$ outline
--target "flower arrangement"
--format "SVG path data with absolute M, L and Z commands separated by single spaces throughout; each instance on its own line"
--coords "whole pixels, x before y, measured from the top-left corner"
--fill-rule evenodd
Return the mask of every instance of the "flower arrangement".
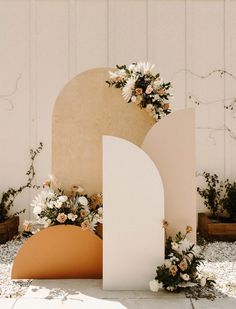
M 225 192 L 224 196 L 221 201 L 222 206 L 223 210 L 227 213 L 232 221 L 232 222 L 236 222 L 236 184 L 235 180 L 232 184 L 228 179 L 226 179 L 224 184 Z
M 103 209 L 102 200 L 102 194 L 98 193 L 89 197 L 85 194 L 83 194 L 84 190 L 81 186 L 73 186 L 67 195 L 64 190 L 56 188 L 54 189 L 51 185 L 51 181 L 44 184 L 44 190 L 39 193 L 34 199 L 31 204 L 36 219 L 36 223 L 41 224 L 46 228 L 53 225 L 62 224 L 70 224 L 79 226 L 84 230 L 88 229 L 92 231 L 95 231 L 98 224 L 102 222 Z M 33 223 L 28 221 L 24 223 L 24 228 L 26 232 L 31 232 Z
M 140 108 L 144 109 L 157 121 L 163 117 L 171 112 L 169 100 L 172 95 L 169 91 L 172 86 L 170 82 L 165 83 L 159 73 L 154 74 L 153 72 L 154 66 L 149 63 L 138 62 L 140 63 L 133 63 L 127 67 L 126 65 L 116 65 L 116 69 L 112 73 L 110 70 L 109 75 L 110 79 L 105 82 L 111 87 L 120 88 L 122 89 L 122 95 L 125 101 L 128 103 L 132 102 L 137 104 Z
M 185 234 L 180 233 L 182 232 L 177 233 L 173 240 L 173 237 L 168 237 L 166 241 L 165 252 L 165 261 L 163 265 L 157 267 L 155 280 L 150 281 L 150 287 L 151 291 L 156 292 L 161 288 L 171 292 L 180 290 L 181 288 L 185 288 L 189 287 L 198 286 L 212 285 L 215 281 L 210 280 L 205 276 L 198 271 L 198 267 L 202 264 L 203 258 L 197 253 L 195 245 L 190 242 L 186 237 L 192 230 L 191 226 L 187 226 Z M 167 227 L 167 224 L 165 220 L 165 227 Z

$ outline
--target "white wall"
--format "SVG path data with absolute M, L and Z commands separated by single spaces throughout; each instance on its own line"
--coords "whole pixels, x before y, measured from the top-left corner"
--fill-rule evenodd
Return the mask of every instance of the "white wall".
M 229 105 L 236 94 L 236 78 L 215 73 L 206 78 L 199 78 L 217 69 L 226 69 L 236 75 L 236 0 L 230 0 L 83 0 L 0 0 L 0 140 L 1 144 L 0 155 L 0 191 L 10 186 L 16 186 L 24 183 L 24 173 L 29 164 L 28 155 L 29 148 L 37 146 L 40 140 L 44 143 L 44 149 L 37 163 L 37 183 L 41 184 L 50 172 L 51 116 L 53 105 L 60 90 L 67 81 L 80 72 L 93 67 L 110 66 L 142 60 L 148 60 L 154 63 L 164 77 L 173 81 L 175 98 L 173 105 L 173 110 L 196 105 L 197 171 L 201 172 L 205 170 L 236 179 L 236 163 L 234 159 L 236 154 L 236 131 L 235 110 L 229 112 L 224 109 L 224 102 Z M 34 192 L 26 192 L 18 201 L 18 208 L 28 207 Z M 194 103 L 193 96 L 202 102 L 199 106 Z M 203 209 L 198 197 L 198 209 Z

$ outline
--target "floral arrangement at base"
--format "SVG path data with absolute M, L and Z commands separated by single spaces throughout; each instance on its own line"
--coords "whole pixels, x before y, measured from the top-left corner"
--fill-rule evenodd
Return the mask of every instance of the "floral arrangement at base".
M 192 230 L 191 226 L 187 226 L 185 234 L 180 233 L 182 232 L 177 233 L 174 238 L 170 237 L 167 238 L 165 248 L 165 261 L 163 265 L 157 267 L 155 280 L 150 281 L 150 287 L 151 291 L 156 292 L 161 288 L 162 288 L 170 292 L 182 290 L 180 289 L 185 288 L 189 288 L 197 286 L 213 286 L 214 281 L 201 274 L 198 268 L 203 261 L 203 257 L 199 254 L 197 252 L 195 245 L 188 240 L 187 236 Z M 167 222 L 165 222 L 163 227 L 167 227 Z
M 148 63 L 141 62 L 137 63 L 133 63 L 127 67 L 126 65 L 116 65 L 116 70 L 108 72 L 110 79 L 106 81 L 109 86 L 122 89 L 122 95 L 124 99 L 128 104 L 132 102 L 136 104 L 141 108 L 144 109 L 157 121 L 163 117 L 171 112 L 169 100 L 172 95 L 168 90 L 172 87 L 171 82 L 164 82 L 162 78 L 159 73 L 154 74 L 153 70 L 155 66 Z
M 24 223 L 24 231 L 31 233 L 35 229 L 35 225 L 41 225 L 45 228 L 53 225 L 64 224 L 70 224 L 80 226 L 82 229 L 87 230 L 95 231 L 99 223 L 102 224 L 103 220 L 103 213 L 102 194 L 97 193 L 90 196 L 83 194 L 84 190 L 81 186 L 73 186 L 67 195 L 64 190 L 57 188 L 53 188 L 50 181 L 45 183 L 44 188 L 34 199 L 31 204 L 33 208 L 33 213 L 35 216 L 36 221 L 28 221 Z

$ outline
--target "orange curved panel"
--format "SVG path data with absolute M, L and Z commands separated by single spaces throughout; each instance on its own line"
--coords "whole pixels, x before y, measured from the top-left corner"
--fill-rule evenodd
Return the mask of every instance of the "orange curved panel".
M 12 270 L 11 277 L 13 279 L 43 279 L 60 278 L 86 278 L 93 279 L 102 278 L 102 240 L 97 236 L 88 230 L 83 230 L 79 227 L 68 225 L 57 225 L 46 229 L 39 232 L 27 240 L 25 244 L 20 249 L 15 259 Z

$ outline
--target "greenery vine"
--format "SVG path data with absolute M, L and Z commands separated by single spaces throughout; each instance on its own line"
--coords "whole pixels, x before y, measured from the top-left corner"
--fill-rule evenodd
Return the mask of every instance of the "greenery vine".
M 35 175 L 35 170 L 34 163 L 37 156 L 41 151 L 43 148 L 43 144 L 40 142 L 39 146 L 34 150 L 30 148 L 30 164 L 29 168 L 26 173 L 28 177 L 26 184 L 21 186 L 17 189 L 10 187 L 7 191 L 2 193 L 0 201 L 0 223 L 6 221 L 9 217 L 18 215 L 25 212 L 25 209 L 22 210 L 14 213 L 14 214 L 10 216 L 9 214 L 9 210 L 14 206 L 14 201 L 17 196 L 24 190 L 28 188 L 40 188 L 36 185 L 33 185 L 32 183 L 34 179 Z

